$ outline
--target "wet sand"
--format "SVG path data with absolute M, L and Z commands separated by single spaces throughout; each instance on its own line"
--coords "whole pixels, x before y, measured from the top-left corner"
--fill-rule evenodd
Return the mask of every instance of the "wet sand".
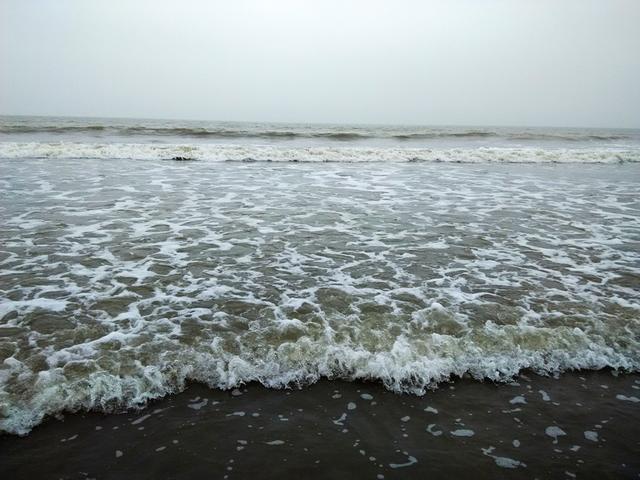
M 526 373 L 511 384 L 497 384 L 460 378 L 420 397 L 390 393 L 379 384 L 325 380 L 300 390 L 269 390 L 255 383 L 234 391 L 216 391 L 195 383 L 181 393 L 151 403 L 143 410 L 119 414 L 77 413 L 46 421 L 24 437 L 5 435 L 0 437 L 0 479 L 72 478 L 221 478 L 359 478 L 370 479 L 413 478 L 640 478 L 640 374 L 622 374 L 606 371 L 566 373 L 555 379 Z

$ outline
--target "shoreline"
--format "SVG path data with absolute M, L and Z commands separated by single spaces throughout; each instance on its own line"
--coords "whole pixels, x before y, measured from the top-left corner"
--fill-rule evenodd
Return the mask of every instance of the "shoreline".
M 275 390 L 254 383 L 229 391 L 215 390 L 193 382 L 182 392 L 152 401 L 143 409 L 121 413 L 78 412 L 47 419 L 24 437 L 0 434 L 0 474 L 7 478 L 184 478 L 280 478 L 284 475 L 303 475 L 310 478 L 418 478 L 428 474 L 432 478 L 461 478 L 472 469 L 477 478 L 639 478 L 640 468 L 640 373 L 622 373 L 607 370 L 566 372 L 553 378 L 525 372 L 506 385 L 460 377 L 420 396 L 392 393 L 376 382 L 352 382 L 325 379 L 301 389 Z

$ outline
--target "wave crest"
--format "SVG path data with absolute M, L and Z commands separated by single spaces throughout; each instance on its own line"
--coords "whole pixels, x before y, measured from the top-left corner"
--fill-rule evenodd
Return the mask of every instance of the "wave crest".
M 124 137 L 144 136 L 225 139 L 231 138 L 246 139 L 322 139 L 338 141 L 351 141 L 369 139 L 389 139 L 402 141 L 415 140 L 479 139 L 500 138 L 509 141 L 523 141 L 582 142 L 631 140 L 635 136 L 629 133 L 585 130 L 567 131 L 521 130 L 497 128 L 481 128 L 447 127 L 440 128 L 355 126 L 289 125 L 251 124 L 241 125 L 225 124 L 216 126 L 175 124 L 171 125 L 143 124 L 129 125 L 89 123 L 63 124 L 32 124 L 22 122 L 0 124 L 0 134 L 38 134 L 42 133 L 59 135 L 72 134 L 92 134 L 101 133 Z
M 172 159 L 177 157 L 197 160 L 218 161 L 328 162 L 430 162 L 463 163 L 610 163 L 640 162 L 640 149 L 553 149 L 531 148 L 458 148 L 442 149 L 420 148 L 380 148 L 324 147 L 285 148 L 271 146 L 196 144 L 96 143 L 47 142 L 1 142 L 0 147 L 0 158 L 105 159 L 158 160 Z
M 379 381 L 389 390 L 399 393 L 421 394 L 454 376 L 470 375 L 479 380 L 507 381 L 524 369 L 546 374 L 578 369 L 599 369 L 607 367 L 635 371 L 640 367 L 639 360 L 615 351 L 604 343 L 595 342 L 582 332 L 562 328 L 554 330 L 530 328 L 498 329 L 489 324 L 486 334 L 492 337 L 493 348 L 483 348 L 472 340 L 434 334 L 426 338 L 434 351 L 424 355 L 424 344 L 401 335 L 388 350 L 373 352 L 356 345 L 323 342 L 304 337 L 293 343 L 285 343 L 261 356 L 250 356 L 249 352 L 233 353 L 214 343 L 210 353 L 188 348 L 177 351 L 170 341 L 164 354 L 162 345 L 152 345 L 155 356 L 145 365 L 139 364 L 133 374 L 123 375 L 99 367 L 96 362 L 85 358 L 83 370 L 94 370 L 75 379 L 67 366 L 73 363 L 67 360 L 60 366 L 36 374 L 15 360 L 11 368 L 31 390 L 28 400 L 7 402 L 0 409 L 0 430 L 23 436 L 46 417 L 63 411 L 96 410 L 111 412 L 143 406 L 150 400 L 183 390 L 189 380 L 204 383 L 212 388 L 229 389 L 251 382 L 258 382 L 269 388 L 303 387 L 324 378 L 330 379 Z M 519 349 L 516 356 L 511 345 L 529 337 L 547 339 L 544 348 Z

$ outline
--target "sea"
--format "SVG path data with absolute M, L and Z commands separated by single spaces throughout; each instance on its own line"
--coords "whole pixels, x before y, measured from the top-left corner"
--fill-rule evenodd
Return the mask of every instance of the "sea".
M 296 124 L 0 116 L 0 431 L 25 436 L 47 417 L 78 410 L 119 411 L 138 407 L 197 382 L 218 390 L 231 390 L 253 382 L 272 388 L 305 388 L 320 380 L 376 381 L 392 392 L 422 395 L 447 380 L 464 376 L 480 381 L 510 382 L 525 370 L 547 375 L 583 369 L 638 372 L 640 365 L 640 130 L 616 129 Z

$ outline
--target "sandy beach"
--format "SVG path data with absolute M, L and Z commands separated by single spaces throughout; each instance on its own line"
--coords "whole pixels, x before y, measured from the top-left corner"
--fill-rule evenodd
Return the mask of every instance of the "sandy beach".
M 75 413 L 49 419 L 25 437 L 0 436 L 0 477 L 13 479 L 74 478 L 280 478 L 467 478 L 472 471 L 474 478 L 637 478 L 640 474 L 640 374 L 619 374 L 607 370 L 568 373 L 555 378 L 526 373 L 509 385 L 460 378 L 420 397 L 390 393 L 379 384 L 325 380 L 301 390 L 272 390 L 253 384 L 227 392 L 192 383 L 184 392 L 153 402 L 146 409 L 119 414 Z

